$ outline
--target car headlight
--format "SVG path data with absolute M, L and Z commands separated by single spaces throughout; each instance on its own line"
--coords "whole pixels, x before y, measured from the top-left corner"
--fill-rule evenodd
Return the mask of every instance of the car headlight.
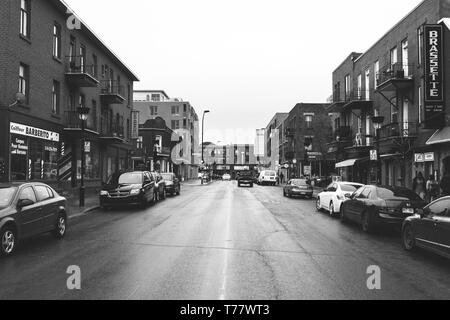
M 141 191 L 141 189 L 132 189 L 130 193 L 130 195 L 136 195 L 140 193 Z
M 110 194 L 106 191 L 101 191 L 100 194 L 100 196 L 107 196 Z

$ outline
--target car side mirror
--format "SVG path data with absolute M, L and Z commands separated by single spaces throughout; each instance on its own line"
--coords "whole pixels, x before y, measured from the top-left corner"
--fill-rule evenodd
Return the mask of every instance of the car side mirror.
M 26 207 L 33 205 L 35 203 L 31 200 L 27 199 L 21 199 L 23 200 L 19 200 L 17 204 L 17 209 L 20 210 Z
M 345 198 L 350 199 L 354 198 L 353 197 L 353 195 L 347 194 L 345 194 Z

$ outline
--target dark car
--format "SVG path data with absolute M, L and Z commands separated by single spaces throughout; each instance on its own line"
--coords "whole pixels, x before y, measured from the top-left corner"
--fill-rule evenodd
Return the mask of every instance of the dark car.
M 362 229 L 366 232 L 370 232 L 381 226 L 391 226 L 400 228 L 404 220 L 408 217 L 415 214 L 418 210 L 423 208 L 427 203 L 411 190 L 402 187 L 378 186 L 367 185 L 360 188 L 354 193 L 341 205 L 340 216 L 342 221 L 352 220 L 362 225 Z
M 450 197 L 441 198 L 431 203 L 422 210 L 418 210 L 418 214 L 407 218 L 404 222 L 402 228 L 402 237 L 403 247 L 408 251 L 413 251 L 418 247 L 428 250 L 450 259 Z
M 245 185 L 252 187 L 253 189 L 254 181 L 253 172 L 240 172 L 236 179 L 237 181 L 238 187 L 242 187 L 240 186 Z
M 155 181 L 150 172 L 144 171 L 137 171 L 133 172 L 121 173 L 117 179 L 110 179 L 106 185 L 105 184 L 100 193 L 100 206 L 105 209 L 115 205 L 132 204 L 137 204 L 144 208 L 151 202 L 155 203 Z
M 311 185 L 310 181 L 306 179 L 292 179 L 284 186 L 283 190 L 283 194 L 286 198 L 287 197 L 299 196 L 311 199 L 313 196 L 313 188 Z
M 155 198 L 157 202 L 161 200 L 166 199 L 166 189 L 165 187 L 166 183 L 162 176 L 159 172 L 151 172 L 151 176 L 152 175 L 155 182 Z
M 19 240 L 47 232 L 51 232 L 55 237 L 61 239 L 66 235 L 67 226 L 66 198 L 62 197 L 53 189 L 46 184 L 38 183 L 25 183 L 21 184 L 0 184 L 0 255 L 7 256 L 12 255 L 16 248 Z
M 166 193 L 168 193 L 172 195 L 180 195 L 181 186 L 179 180 L 174 173 L 162 173 L 161 175 L 165 182 L 165 187 Z

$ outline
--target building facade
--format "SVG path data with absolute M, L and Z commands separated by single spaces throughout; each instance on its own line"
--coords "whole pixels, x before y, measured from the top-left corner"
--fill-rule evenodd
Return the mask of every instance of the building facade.
M 332 130 L 330 117 L 327 111 L 329 104 L 309 103 L 299 103 L 293 108 L 284 122 L 284 130 L 282 133 L 285 138 L 283 142 L 284 147 L 281 154 L 281 167 L 286 171 L 284 173 L 286 177 L 317 176 L 328 176 L 332 171 L 334 162 L 327 152 L 326 145 L 330 139 Z
M 58 189 L 75 188 L 81 174 L 82 135 L 86 140 L 85 148 L 86 155 L 85 178 L 87 186 L 98 186 L 116 171 L 129 168 L 129 157 L 132 149 L 130 129 L 133 82 L 138 80 L 131 70 L 84 24 L 80 21 L 62 1 L 56 0 L 43 1 L 17 0 L 5 0 L 0 2 L 0 88 L 0 110 L 0 180 L 5 181 L 44 181 Z M 89 111 L 84 132 L 80 129 L 82 127 L 78 112 L 79 108 Z
M 265 163 L 264 167 L 272 170 L 279 171 L 281 168 L 282 156 L 280 156 L 284 153 L 285 143 L 285 138 L 283 134 L 284 125 L 285 121 L 289 114 L 287 113 L 276 113 L 267 126 L 265 130 Z
M 180 174 L 185 179 L 196 179 L 198 176 L 198 170 L 201 158 L 199 147 L 199 121 L 198 116 L 193 106 L 188 102 L 181 99 L 171 99 L 164 91 L 148 90 L 136 91 L 134 95 L 133 110 L 139 113 L 138 120 L 140 126 L 148 120 L 154 119 L 160 117 L 165 120 L 167 126 L 178 134 L 182 138 L 182 142 L 176 146 L 171 161 L 176 165 L 180 167 Z
M 363 183 L 376 182 L 384 184 L 411 187 L 413 178 L 421 171 L 426 178 L 432 174 L 442 177 L 443 171 L 450 171 L 450 140 L 448 99 L 450 88 L 444 81 L 450 74 L 450 30 L 445 18 L 450 17 L 450 6 L 447 0 L 425 0 L 390 30 L 365 53 L 352 53 L 333 73 L 333 102 L 327 111 L 334 113 L 333 130 L 333 141 L 328 146 L 328 152 L 337 158 L 337 168 L 345 179 Z

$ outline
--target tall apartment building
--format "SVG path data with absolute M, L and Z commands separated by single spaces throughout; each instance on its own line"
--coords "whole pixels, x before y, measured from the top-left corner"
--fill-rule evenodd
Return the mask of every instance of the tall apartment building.
M 441 177 L 444 171 L 450 171 L 450 136 L 449 119 L 450 109 L 447 100 L 450 96 L 450 86 L 445 82 L 450 74 L 450 25 L 446 22 L 450 16 L 450 2 L 445 0 L 425 0 L 392 28 L 365 53 L 351 53 L 333 73 L 333 102 L 327 111 L 335 113 L 333 128 L 334 132 L 333 141 L 329 146 L 329 152 L 335 155 L 338 162 L 336 166 L 341 172 L 345 179 L 363 182 L 377 182 L 388 185 L 400 185 L 411 187 L 413 178 L 421 171 L 427 178 L 431 173 Z
M 178 134 L 182 138 L 182 142 L 175 147 L 172 151 L 171 161 L 176 165 L 180 167 L 180 173 L 184 179 L 192 179 L 197 178 L 200 161 L 199 138 L 199 121 L 198 116 L 193 106 L 188 102 L 181 99 L 171 99 L 164 91 L 150 90 L 134 91 L 134 97 L 133 110 L 139 113 L 139 124 L 142 125 L 148 120 L 160 117 L 165 120 L 167 126 Z
M 284 123 L 287 118 L 289 114 L 287 113 L 276 113 L 267 126 L 265 130 L 265 167 L 277 171 L 281 169 L 282 154 L 284 153 L 285 141 L 286 140 L 283 133 L 284 131 Z
M 86 185 L 97 186 L 115 171 L 128 169 L 131 148 L 130 124 L 133 82 L 138 80 L 134 73 L 83 23 L 73 14 L 63 1 L 57 0 L 36 1 L 26 0 L 1 0 L 0 6 L 0 181 L 44 181 L 58 188 L 76 187 L 81 171 L 81 123 L 77 110 L 89 110 L 85 133 L 86 142 Z M 15 103 L 19 93 L 22 98 L 20 103 Z

